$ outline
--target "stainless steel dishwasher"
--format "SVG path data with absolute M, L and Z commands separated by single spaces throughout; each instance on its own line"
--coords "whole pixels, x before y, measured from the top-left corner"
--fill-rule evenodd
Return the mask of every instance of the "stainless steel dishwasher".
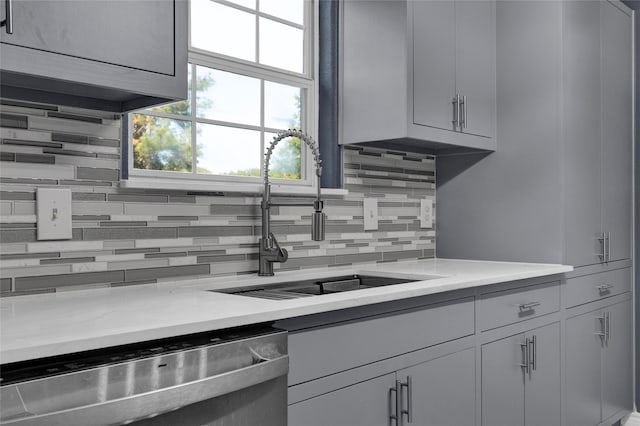
M 146 425 L 284 426 L 287 421 L 287 383 L 288 361 L 286 332 L 266 326 L 261 326 L 193 335 L 39 360 L 3 365 L 0 374 L 0 423 L 10 425 L 73 426 L 127 424 Z

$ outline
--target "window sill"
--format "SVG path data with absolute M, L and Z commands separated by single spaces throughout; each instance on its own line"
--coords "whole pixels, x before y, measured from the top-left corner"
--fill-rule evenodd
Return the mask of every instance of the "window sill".
M 263 184 L 256 184 L 230 183 L 226 184 L 214 182 L 194 181 L 182 181 L 167 179 L 143 178 L 131 178 L 127 180 L 121 180 L 119 184 L 120 188 L 141 189 L 172 190 L 180 190 L 184 191 L 209 193 L 213 192 L 228 193 L 258 194 L 262 194 L 263 190 Z M 305 186 L 281 185 L 271 183 L 271 193 L 274 195 L 311 196 L 315 196 L 317 192 L 316 188 Z M 349 190 L 336 188 L 322 188 L 321 194 L 327 196 L 346 196 Z

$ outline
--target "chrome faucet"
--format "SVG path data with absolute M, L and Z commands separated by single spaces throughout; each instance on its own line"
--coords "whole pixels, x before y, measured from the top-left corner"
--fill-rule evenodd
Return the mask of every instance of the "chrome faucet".
M 278 133 L 274 138 L 265 154 L 264 183 L 263 199 L 261 203 L 262 217 L 262 235 L 259 241 L 259 276 L 273 276 L 273 262 L 285 263 L 288 258 L 288 252 L 280 246 L 275 236 L 270 229 L 270 207 L 275 206 L 308 206 L 310 203 L 288 203 L 284 204 L 271 202 L 269 175 L 269 169 L 271 156 L 276 145 L 282 140 L 288 137 L 297 137 L 309 147 L 314 158 L 317 180 L 317 199 L 312 203 L 313 208 L 311 236 L 313 241 L 324 241 L 326 216 L 323 212 L 323 202 L 320 196 L 320 179 L 322 170 L 318 144 L 313 139 L 302 131 L 290 129 Z

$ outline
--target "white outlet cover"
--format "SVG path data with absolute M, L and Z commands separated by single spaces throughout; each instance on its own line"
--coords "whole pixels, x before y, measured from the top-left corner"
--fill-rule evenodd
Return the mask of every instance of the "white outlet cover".
M 71 190 L 68 188 L 37 188 L 37 240 L 63 240 L 72 238 L 72 201 Z
M 365 230 L 378 230 L 378 202 L 377 198 L 364 198 L 363 203 L 364 229 Z
M 422 199 L 420 207 L 420 228 L 433 228 L 433 205 L 431 199 Z

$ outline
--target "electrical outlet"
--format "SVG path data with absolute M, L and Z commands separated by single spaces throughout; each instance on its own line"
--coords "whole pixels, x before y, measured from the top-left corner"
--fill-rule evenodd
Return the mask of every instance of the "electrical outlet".
M 420 205 L 420 228 L 433 228 L 433 205 L 431 199 L 422 199 Z
M 72 203 L 71 190 L 67 188 L 38 188 L 37 193 L 37 240 L 59 240 L 72 238 Z
M 363 204 L 364 230 L 378 230 L 378 205 L 377 198 L 365 198 Z

